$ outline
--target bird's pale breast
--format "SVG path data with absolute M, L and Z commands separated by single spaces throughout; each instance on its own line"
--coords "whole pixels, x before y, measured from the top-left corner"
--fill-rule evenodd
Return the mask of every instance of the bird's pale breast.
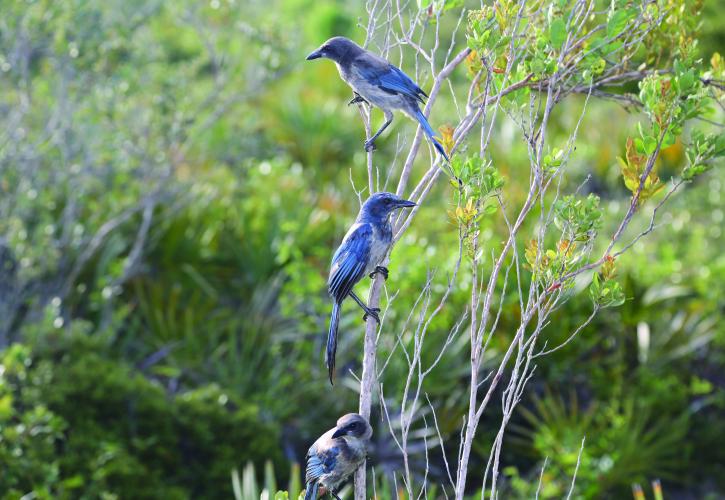
M 377 266 L 381 264 L 389 249 L 392 239 L 392 235 L 384 231 L 377 227 L 373 227 L 373 235 L 370 252 L 370 258 L 367 264 L 365 272 L 367 274 L 371 273 L 375 268 Z

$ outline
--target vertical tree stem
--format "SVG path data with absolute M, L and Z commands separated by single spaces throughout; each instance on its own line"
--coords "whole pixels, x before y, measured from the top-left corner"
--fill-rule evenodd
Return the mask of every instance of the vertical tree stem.
M 365 327 L 363 362 L 359 402 L 359 413 L 369 421 L 371 412 L 373 388 L 376 378 L 376 346 L 377 324 L 374 318 L 368 317 Z M 356 470 L 354 478 L 354 494 L 355 500 L 366 500 L 366 461 Z M 379 307 L 380 297 L 383 281 L 381 274 L 375 274 L 368 299 L 368 306 L 372 308 Z M 367 156 L 368 182 L 369 196 L 375 192 L 373 161 L 373 151 L 368 151 Z M 359 108 L 366 132 L 366 141 L 371 137 L 371 108 L 366 114 L 364 106 L 361 102 Z
M 368 317 L 365 328 L 363 363 L 359 404 L 359 413 L 368 420 L 370 418 L 372 402 L 372 397 L 376 376 L 377 323 L 372 317 Z M 355 500 L 364 500 L 366 497 L 366 465 L 364 462 L 358 469 L 355 474 Z M 380 301 L 380 297 L 384 280 L 380 274 L 376 274 L 369 294 L 368 305 L 372 308 L 379 307 Z

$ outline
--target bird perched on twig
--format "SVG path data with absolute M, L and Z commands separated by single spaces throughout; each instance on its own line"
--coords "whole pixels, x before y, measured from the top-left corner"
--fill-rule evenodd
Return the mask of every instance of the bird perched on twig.
M 379 322 L 378 309 L 368 307 L 353 291 L 353 286 L 368 274 L 371 278 L 379 271 L 387 280 L 388 270 L 379 265 L 387 254 L 392 242 L 393 234 L 390 219 L 393 212 L 398 209 L 413 207 L 417 204 L 401 198 L 391 193 L 384 192 L 372 194 L 364 203 L 355 222 L 347 233 L 333 257 L 328 282 L 328 293 L 333 299 L 333 306 L 327 340 L 326 359 L 330 381 L 333 383 L 337 337 L 341 305 L 346 296 L 351 296 L 365 312 L 364 321 L 369 315 Z
M 362 464 L 366 457 L 368 444 L 372 435 L 372 428 L 360 414 L 350 413 L 341 417 L 337 422 L 336 426 L 325 433 L 309 448 L 307 455 L 305 500 L 316 500 L 319 495 L 330 494 L 336 499 L 340 500 L 337 493 L 340 487 L 355 470 Z
M 419 107 L 428 96 L 409 76 L 383 58 L 366 50 L 347 38 L 338 36 L 328 40 L 316 50 L 307 56 L 307 60 L 327 58 L 335 62 L 341 77 L 353 90 L 354 97 L 348 104 L 363 102 L 377 106 L 383 111 L 386 121 L 372 137 L 365 142 L 365 151 L 372 151 L 375 147 L 375 140 L 389 126 L 393 119 L 393 110 L 400 110 L 418 122 L 439 153 L 448 161 L 448 157 L 443 147 L 435 138 L 435 133 Z

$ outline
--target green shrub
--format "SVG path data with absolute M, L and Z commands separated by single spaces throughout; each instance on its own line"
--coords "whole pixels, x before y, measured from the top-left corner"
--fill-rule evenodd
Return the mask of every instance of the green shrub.
M 2 357 L 0 385 L 0 467 L 4 472 L 0 478 L 0 489 L 14 498 L 33 491 L 41 498 L 95 498 L 104 497 L 133 498 L 208 498 L 229 496 L 232 492 L 230 477 L 232 469 L 248 461 L 261 464 L 267 457 L 280 464 L 277 431 L 260 420 L 259 410 L 210 385 L 191 392 L 169 396 L 159 383 L 148 379 L 126 364 L 111 358 L 103 341 L 81 332 L 40 335 L 35 346 L 14 344 Z

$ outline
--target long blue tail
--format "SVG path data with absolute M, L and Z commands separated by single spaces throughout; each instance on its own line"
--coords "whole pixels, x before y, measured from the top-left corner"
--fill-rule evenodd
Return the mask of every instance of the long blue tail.
M 415 117 L 420 124 L 422 128 L 440 154 L 444 157 L 448 163 L 449 159 L 443 147 L 435 138 L 435 133 L 431 126 L 424 115 L 420 109 L 418 109 L 415 114 Z
M 310 481 L 306 486 L 306 490 L 304 499 L 307 500 L 317 500 L 318 487 L 318 483 L 315 481 Z
M 331 315 L 327 341 L 326 356 L 326 363 L 331 384 L 334 384 L 333 380 L 335 368 L 335 358 L 336 354 L 338 329 L 340 318 L 340 304 L 335 301 L 333 305 L 332 313 Z

